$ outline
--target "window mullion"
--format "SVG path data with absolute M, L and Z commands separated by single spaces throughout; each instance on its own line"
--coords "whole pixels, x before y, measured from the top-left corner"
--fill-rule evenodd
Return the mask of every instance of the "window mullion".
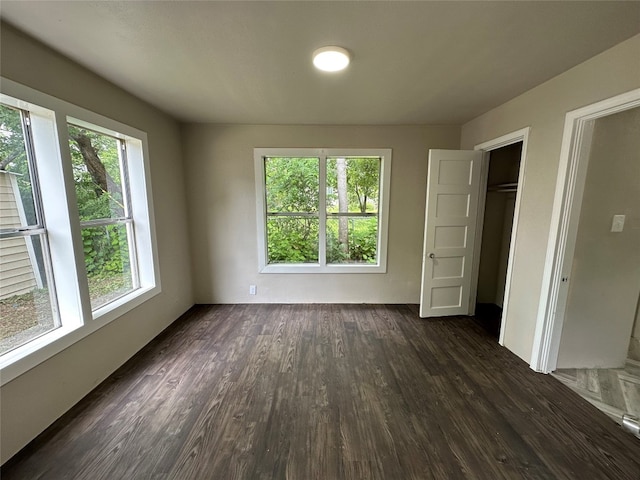
M 326 210 L 326 190 L 327 186 L 326 177 L 326 154 L 319 155 L 319 204 L 318 208 L 319 226 L 319 262 L 320 266 L 325 267 L 326 265 L 326 221 L 327 217 Z
M 28 227 L 13 229 L 8 229 L 0 230 L 0 238 L 4 238 L 27 237 L 32 235 L 41 234 L 45 234 L 47 233 L 46 229 L 38 226 L 31 226 L 33 227 Z
M 266 215 L 268 217 L 286 217 L 307 218 L 316 218 L 319 216 L 315 213 L 309 212 L 267 212 Z
M 134 221 L 129 218 L 116 217 L 118 218 L 107 218 L 91 220 L 80 221 L 81 228 L 86 228 L 103 226 L 123 224 L 127 223 L 131 223 Z
M 374 217 L 378 217 L 378 212 L 367 212 L 363 213 L 359 212 L 331 212 L 326 214 L 329 217 L 334 217 L 338 218 L 340 217 L 359 218 Z

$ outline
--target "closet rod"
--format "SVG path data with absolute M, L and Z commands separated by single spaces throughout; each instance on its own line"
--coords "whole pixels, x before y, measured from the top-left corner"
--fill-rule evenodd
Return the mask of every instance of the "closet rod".
M 488 191 L 496 193 L 506 193 L 517 192 L 517 188 L 494 188 L 492 189 L 488 189 Z
M 512 182 L 510 183 L 503 183 L 499 184 L 491 185 L 488 186 L 488 191 L 493 191 L 502 193 L 505 192 L 513 192 L 517 191 L 518 182 Z

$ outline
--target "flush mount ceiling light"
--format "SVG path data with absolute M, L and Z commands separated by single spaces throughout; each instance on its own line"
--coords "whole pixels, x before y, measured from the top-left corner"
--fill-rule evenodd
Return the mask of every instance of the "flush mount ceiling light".
M 350 54 L 346 49 L 336 46 L 327 46 L 315 50 L 313 54 L 313 63 L 315 67 L 323 71 L 334 72 L 340 71 L 344 69 L 349 65 L 350 59 Z

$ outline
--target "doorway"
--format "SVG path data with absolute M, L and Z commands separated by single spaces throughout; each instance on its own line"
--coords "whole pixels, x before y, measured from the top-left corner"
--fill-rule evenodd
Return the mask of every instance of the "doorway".
M 531 363 L 533 369 L 540 372 L 549 373 L 556 370 L 569 293 L 572 286 L 572 279 L 577 238 L 593 135 L 596 120 L 635 108 L 640 106 L 640 88 L 567 113 L 561 155 L 548 247 Z M 608 212 L 600 230 L 608 235 L 613 234 L 615 219 Z M 617 191 L 619 186 L 615 185 L 603 190 L 602 194 Z M 592 276 L 595 280 L 604 276 Z M 596 333 L 593 338 L 600 339 Z M 606 318 L 612 318 L 607 312 Z
M 523 143 L 520 141 L 488 152 L 487 186 L 484 193 L 484 211 L 478 271 L 478 279 L 475 312 L 475 318 L 490 335 L 498 339 L 500 335 L 506 283 L 507 270 L 513 225 Z
M 520 206 L 524 186 L 528 139 L 531 128 L 527 127 L 475 146 L 475 150 L 480 150 L 484 152 L 478 222 L 476 230 L 478 237 L 483 240 L 476 243 L 474 258 L 473 278 L 470 313 L 481 317 L 487 313 L 483 309 L 487 308 L 490 319 L 490 327 L 494 336 L 498 335 L 500 345 L 504 345 L 504 341 L 509 315 L 509 308 L 511 277 L 517 242 Z M 478 299 L 478 291 L 485 286 L 479 284 L 482 249 L 487 247 L 488 243 L 484 241 L 485 231 L 484 223 L 487 197 L 494 195 L 494 188 L 498 205 L 502 202 L 504 209 L 500 216 L 500 207 L 495 211 L 489 206 L 496 231 L 489 233 L 490 238 L 499 232 L 499 245 L 497 258 L 491 261 L 491 254 L 484 260 L 489 272 L 494 268 L 495 274 L 493 282 L 495 289 L 487 288 Z M 493 158 L 494 172 L 489 176 Z M 486 299 L 488 306 L 482 303 Z M 479 303 L 480 309 L 475 311 Z
M 566 260 L 570 263 L 568 281 L 569 287 L 566 298 L 557 364 L 557 368 L 621 368 L 626 361 L 640 292 L 640 207 L 640 106 L 594 120 L 590 141 L 587 167 L 572 258 Z
M 589 146 L 588 164 L 571 267 L 555 376 L 621 423 L 623 414 L 640 415 L 640 367 L 635 346 L 638 342 L 638 298 L 640 294 L 640 122 L 640 106 L 594 120 Z
M 503 222 L 500 228 L 500 251 L 504 252 L 501 265 L 497 264 L 496 271 L 501 270 L 500 280 L 496 274 L 495 280 L 502 285 L 490 299 L 493 304 L 499 296 L 502 311 L 499 315 L 499 343 L 503 346 L 509 309 L 509 297 L 512 267 L 517 241 L 521 193 L 523 187 L 527 146 L 530 128 L 526 127 L 478 145 L 472 151 L 430 150 L 429 159 L 420 305 L 420 317 L 464 315 L 475 315 L 478 285 L 485 206 L 489 181 L 489 168 L 493 151 L 495 164 L 491 187 L 496 189 L 496 193 L 512 195 L 507 233 Z M 508 167 L 504 168 L 500 159 L 503 155 L 512 159 L 515 151 L 520 153 L 516 161 L 503 161 Z

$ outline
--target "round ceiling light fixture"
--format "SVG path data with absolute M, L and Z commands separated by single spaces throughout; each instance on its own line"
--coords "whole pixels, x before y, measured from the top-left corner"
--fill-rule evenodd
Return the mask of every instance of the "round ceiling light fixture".
M 330 72 L 335 72 L 343 70 L 349 65 L 350 59 L 350 54 L 346 49 L 336 46 L 325 46 L 314 51 L 313 56 L 313 63 L 315 67 L 323 71 Z

